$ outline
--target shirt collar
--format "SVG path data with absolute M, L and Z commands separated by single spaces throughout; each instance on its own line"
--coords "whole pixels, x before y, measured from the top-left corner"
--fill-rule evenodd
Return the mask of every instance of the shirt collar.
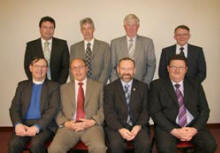
M 44 83 L 45 79 L 41 81 L 38 81 L 33 79 L 33 81 L 32 79 L 33 83 L 39 85 Z
M 173 86 L 175 87 L 176 84 L 179 84 L 181 88 L 182 86 L 183 88 L 183 80 L 179 82 L 174 82 L 172 79 L 171 81 Z
M 134 37 L 132 37 L 134 43 L 136 41 L 137 35 Z M 131 37 L 126 36 L 127 41 L 130 41 Z
M 89 42 L 91 45 L 92 47 L 94 43 L 94 37 L 93 39 L 89 41 L 85 40 L 84 41 L 84 45 L 85 43 L 86 47 Z
M 44 44 L 46 40 L 42 38 L 41 37 L 41 42 Z M 46 41 L 50 42 L 48 43 L 51 44 L 52 44 L 52 38 Z
M 188 44 L 183 45 L 183 46 L 178 45 L 180 44 L 176 44 L 178 51 L 182 46 L 184 48 L 184 51 L 187 50 L 188 46 Z
M 84 86 L 85 85 L 87 81 L 87 78 L 86 78 L 82 81 L 75 80 L 76 85 L 77 84 L 81 82 L 81 84 L 82 82 Z
M 133 79 L 128 82 L 128 83 L 122 80 L 121 81 L 121 82 L 124 88 L 125 85 L 129 85 L 129 90 L 131 88 L 133 81 Z

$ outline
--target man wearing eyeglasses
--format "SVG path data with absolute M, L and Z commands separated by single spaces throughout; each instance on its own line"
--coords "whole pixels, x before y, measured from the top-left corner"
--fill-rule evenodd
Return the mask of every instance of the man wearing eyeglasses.
M 70 82 L 65 84 L 61 86 L 61 105 L 62 107 L 57 117 L 57 123 L 59 127 L 51 145 L 48 150 L 49 153 L 64 153 L 68 152 L 71 148 L 75 146 L 80 139 L 88 147 L 88 151 L 92 153 L 106 153 L 106 148 L 104 138 L 104 133 L 102 125 L 104 119 L 103 108 L 103 86 L 100 82 L 92 80 L 87 77 L 88 68 L 85 61 L 79 58 L 75 58 L 70 64 L 71 72 L 74 78 Z
M 214 153 L 216 148 L 216 143 L 214 137 L 211 135 L 206 126 L 206 123 L 209 117 L 209 108 L 201 83 L 188 78 L 184 78 L 186 74 L 188 69 L 188 65 L 185 57 L 180 55 L 175 55 L 170 58 L 167 67 L 169 75 L 169 78 L 161 78 L 152 82 L 151 85 L 149 97 L 150 97 L 150 114 L 154 122 L 155 128 L 155 136 L 158 149 L 160 153 L 177 153 L 176 144 L 180 141 L 190 141 L 195 147 L 195 153 Z
M 206 64 L 204 55 L 203 50 L 201 47 L 195 46 L 188 43 L 188 42 L 190 38 L 190 28 L 184 25 L 179 25 L 179 26 L 175 28 L 174 35 L 174 39 L 176 40 L 176 44 L 162 49 L 159 66 L 159 77 L 162 78 L 166 78 L 168 77 L 168 73 L 167 68 L 168 62 L 171 57 L 177 54 L 181 55 L 187 58 L 188 64 L 188 69 L 186 75 L 186 77 L 191 78 L 193 78 L 199 81 L 200 82 L 204 81 L 206 77 Z
M 31 153 L 46 153 L 45 143 L 52 139 L 57 128 L 55 120 L 55 116 L 57 115 L 60 99 L 59 88 L 59 84 L 47 79 L 46 76 L 48 68 L 48 64 L 46 59 L 42 58 L 36 58 L 31 61 L 29 68 L 31 73 L 32 79 L 19 82 L 17 89 L 10 108 L 10 116 L 15 130 L 9 143 L 9 153 L 22 153 L 26 146 L 29 141 L 31 142 L 30 149 Z

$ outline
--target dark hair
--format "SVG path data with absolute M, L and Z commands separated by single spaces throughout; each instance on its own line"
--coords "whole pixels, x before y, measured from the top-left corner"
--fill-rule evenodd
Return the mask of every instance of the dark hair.
M 186 66 L 188 66 L 187 62 L 187 58 L 186 60 L 185 56 L 177 54 L 177 55 L 172 56 L 169 60 L 168 63 L 169 66 L 170 64 L 173 60 L 180 60 L 184 61 Z
M 41 28 L 43 22 L 47 22 L 47 21 L 53 24 L 55 29 L 55 21 L 52 17 L 48 16 L 44 16 L 46 17 L 42 17 L 39 23 L 39 27 Z
M 34 64 L 40 60 L 44 60 L 46 63 L 47 68 L 48 66 L 48 61 L 43 57 L 36 57 L 32 58 L 30 65 L 34 66 L 32 65 Z
M 175 32 L 179 29 L 186 29 L 184 30 L 190 31 L 190 28 L 188 26 L 184 25 L 180 25 L 176 27 L 174 31 Z
M 119 66 L 122 61 L 127 61 L 125 60 L 131 61 L 134 65 L 135 67 L 135 62 L 132 58 L 128 57 L 123 57 L 125 58 L 121 58 L 118 63 Z

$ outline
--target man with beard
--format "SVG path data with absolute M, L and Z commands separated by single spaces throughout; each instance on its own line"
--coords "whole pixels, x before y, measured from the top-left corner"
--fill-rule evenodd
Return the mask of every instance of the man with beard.
M 121 59 L 120 59 L 119 63 L 117 67 L 117 71 L 120 78 L 114 81 L 105 87 L 104 92 L 104 112 L 105 120 L 107 125 L 105 131 L 106 129 L 107 136 L 109 143 L 109 147 L 111 152 L 123 153 L 126 148 L 126 141 L 130 141 L 134 143 L 135 153 L 146 153 L 150 152 L 150 144 L 148 120 L 149 120 L 148 107 L 147 109 L 148 103 L 148 88 L 146 84 L 133 78 L 136 69 L 135 66 L 135 61 L 130 58 L 126 57 Z

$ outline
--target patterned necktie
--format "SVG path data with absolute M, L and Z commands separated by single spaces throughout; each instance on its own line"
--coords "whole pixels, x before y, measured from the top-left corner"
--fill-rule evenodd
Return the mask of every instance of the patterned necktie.
M 87 43 L 86 53 L 85 57 L 86 59 L 86 63 L 88 67 L 88 71 L 87 76 L 91 78 L 92 74 L 92 67 L 91 62 L 92 54 L 91 47 L 91 43 Z
M 78 83 L 79 86 L 77 100 L 77 109 L 76 116 L 76 120 L 78 120 L 82 118 L 85 118 L 84 105 L 84 92 L 82 87 L 83 83 L 81 82 Z
M 181 47 L 180 50 L 180 54 L 181 56 L 185 56 L 184 51 L 183 53 L 184 47 Z
M 44 53 L 44 56 L 48 63 L 48 68 L 47 77 L 50 81 L 51 79 L 51 75 L 50 68 L 49 64 L 50 66 L 50 55 L 49 42 L 46 40 L 44 43 L 44 51 L 43 49 Z
M 128 53 L 129 57 L 133 59 L 134 59 L 134 41 L 131 37 L 129 40 Z
M 176 95 L 178 100 L 179 106 L 178 121 L 180 127 L 184 127 L 187 123 L 186 109 L 184 105 L 184 98 L 179 88 L 180 86 L 179 84 L 175 84 L 176 89 L 175 93 L 176 91 Z
M 131 91 L 129 89 L 129 85 L 124 85 L 124 89 L 126 102 L 128 110 L 128 112 L 127 123 L 131 126 L 132 126 L 131 115 L 130 108 L 130 104 L 129 106 L 130 101 Z

